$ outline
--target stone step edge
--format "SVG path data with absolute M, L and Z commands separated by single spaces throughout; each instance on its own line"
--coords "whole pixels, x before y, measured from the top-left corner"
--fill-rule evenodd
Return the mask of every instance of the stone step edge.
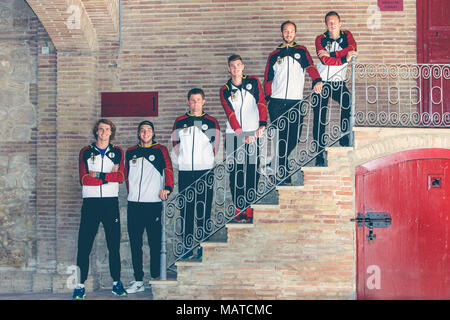
M 256 210 L 260 210 L 269 209 L 269 210 L 276 209 L 280 209 L 279 204 L 252 204 L 251 207 L 252 208 Z
M 207 242 L 203 242 L 199 245 L 203 248 L 210 247 L 224 247 L 228 245 L 228 242 L 224 241 L 205 241 Z
M 147 283 L 150 285 L 162 285 L 162 286 L 177 285 L 178 283 L 178 281 L 176 280 L 151 280 Z
M 325 151 L 331 151 L 333 153 L 338 153 L 342 152 L 343 153 L 354 150 L 354 147 L 336 147 L 332 146 L 330 147 L 325 147 Z
M 278 186 L 275 188 L 279 191 L 288 190 L 288 191 L 292 191 L 299 190 L 300 191 L 304 189 L 304 186 L 298 186 L 294 185 L 296 186 Z M 303 171 L 303 168 L 302 169 Z
M 202 262 L 201 260 L 191 260 L 193 261 L 185 260 L 180 260 L 175 263 L 176 266 L 178 267 L 183 266 L 181 267 L 190 266 L 197 266 L 203 263 Z
M 254 228 L 254 224 L 252 223 L 228 223 L 225 225 L 227 229 L 249 229 Z

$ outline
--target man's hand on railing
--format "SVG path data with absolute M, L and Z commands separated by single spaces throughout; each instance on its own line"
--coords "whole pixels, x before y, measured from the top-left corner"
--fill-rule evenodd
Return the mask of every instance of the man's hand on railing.
M 323 83 L 321 82 L 317 82 L 314 87 L 313 90 L 316 94 L 320 94 L 322 90 Z
M 346 56 L 347 63 L 348 62 L 350 62 L 352 58 L 353 57 L 357 57 L 358 53 L 357 51 L 349 51 Z
M 260 126 L 255 132 L 255 137 L 258 138 L 262 138 L 264 136 L 265 126 Z
M 163 190 L 160 190 L 159 194 L 159 198 L 162 200 L 167 200 L 168 196 L 170 193 L 170 191 L 165 189 L 161 189 Z
M 243 141 L 248 144 L 251 144 L 256 142 L 256 137 L 254 136 L 248 136 L 244 137 Z

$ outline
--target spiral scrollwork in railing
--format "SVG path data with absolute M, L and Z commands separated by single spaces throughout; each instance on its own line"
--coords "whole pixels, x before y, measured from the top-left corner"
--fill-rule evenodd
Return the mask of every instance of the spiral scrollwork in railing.
M 281 183 L 324 152 L 324 147 L 333 145 L 343 137 L 350 134 L 353 126 L 398 127 L 450 127 L 450 111 L 449 94 L 443 94 L 450 86 L 450 65 L 353 63 L 351 72 L 347 72 L 347 80 L 340 79 L 323 86 L 322 94 L 311 94 L 267 126 L 263 137 L 258 140 L 258 144 L 248 146 L 242 145 L 218 163 L 199 181 L 179 193 L 175 193 L 170 196 L 165 207 L 165 215 L 168 225 L 173 224 L 172 233 L 168 240 L 171 249 L 168 258 L 168 266 L 173 268 L 175 263 L 233 220 L 238 212 L 242 212 L 268 195 Z M 285 163 L 277 163 L 277 152 L 285 149 L 293 135 L 297 145 Z M 244 173 L 246 177 L 252 176 L 255 180 L 251 187 L 233 185 L 231 178 Z M 254 174 L 250 175 L 241 168 L 251 158 L 255 159 Z M 195 212 L 192 222 L 182 212 L 189 205 L 194 205 L 195 209 L 203 212 Z M 273 166 L 273 176 L 264 177 L 268 163 Z M 345 82 L 351 90 L 341 92 L 335 96 Z M 319 105 L 325 116 L 317 121 Z M 293 123 L 298 123 L 298 128 L 291 128 Z M 343 100 L 350 101 L 349 105 L 343 105 Z M 208 204 L 208 197 L 212 197 L 212 204 Z M 188 228 L 194 229 L 186 235 Z M 343 116 L 350 113 L 350 118 Z M 210 206 L 211 213 L 206 212 Z M 288 135 L 280 134 L 289 131 Z M 316 130 L 323 130 L 320 134 Z
M 406 127 L 448 127 L 448 122 L 445 114 L 450 111 L 450 65 L 439 64 L 435 65 L 425 64 L 388 64 L 366 63 L 355 63 L 354 68 L 354 77 L 351 81 L 355 83 L 355 90 L 352 94 L 358 102 L 355 106 L 354 113 L 355 126 Z
M 173 235 L 174 239 L 170 240 L 172 250 L 169 250 L 168 265 L 173 268 L 175 262 L 181 259 L 200 244 L 233 220 L 236 216 L 237 209 L 244 210 L 254 203 L 259 201 L 275 189 L 276 185 L 299 170 L 323 151 L 312 137 L 314 115 L 313 111 L 314 105 L 321 103 L 322 96 L 310 94 L 304 99 L 268 126 L 263 137 L 259 139 L 259 143 L 248 146 L 243 145 L 236 149 L 232 154 L 228 154 L 222 162 L 216 164 L 208 177 L 201 178 L 186 189 L 177 194 L 171 195 L 167 201 L 165 214 L 168 224 L 173 223 Z M 299 122 L 299 126 L 289 134 L 293 134 L 298 142 L 297 149 L 284 164 L 278 164 L 275 169 L 275 174 L 272 181 L 262 177 L 262 166 L 274 157 L 281 144 L 288 144 L 287 137 L 280 137 L 280 132 L 284 130 L 291 130 L 290 124 Z M 334 107 L 326 112 L 329 119 L 324 123 L 328 130 L 321 135 L 321 147 L 333 144 L 346 134 L 350 128 L 348 120 L 344 122 L 345 130 L 341 131 L 340 114 L 341 108 Z M 232 173 L 241 174 L 241 165 L 250 159 L 256 159 L 254 179 L 260 178 L 251 188 L 244 188 L 243 192 L 239 194 L 231 186 Z M 186 206 L 193 205 L 196 210 L 209 210 L 205 194 L 209 189 L 212 194 L 212 213 L 195 212 L 193 223 L 188 221 L 188 217 L 183 212 Z M 335 87 L 324 93 L 330 97 L 332 91 L 339 88 Z M 193 228 L 192 233 L 188 232 L 189 224 Z M 247 171 L 245 177 L 250 177 Z M 332 121 L 337 122 L 330 125 Z

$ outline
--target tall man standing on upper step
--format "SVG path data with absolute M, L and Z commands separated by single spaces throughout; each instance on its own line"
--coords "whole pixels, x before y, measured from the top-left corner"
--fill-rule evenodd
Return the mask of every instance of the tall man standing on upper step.
M 352 58 L 357 56 L 357 46 L 352 34 L 349 30 L 342 31 L 340 17 L 338 13 L 334 11 L 330 11 L 325 16 L 326 32 L 316 37 L 315 45 L 317 54 L 320 60 L 317 67 L 324 82 L 322 95 L 317 97 L 317 103 L 314 107 L 314 116 L 313 137 L 318 143 L 318 150 L 319 154 L 315 162 L 319 167 L 324 165 L 323 149 L 325 145 L 324 137 L 329 97 L 338 102 L 341 107 L 340 123 L 341 135 L 349 132 L 350 128 L 350 119 L 351 95 L 345 84 L 348 63 Z M 342 136 L 339 141 L 340 146 L 349 146 L 349 134 Z
M 278 147 L 275 152 L 275 166 L 267 165 L 262 172 L 267 176 L 276 169 L 276 178 L 268 180 L 277 183 L 281 182 L 285 185 L 291 185 L 291 179 L 288 175 L 288 156 L 295 147 L 300 139 L 302 128 L 304 114 L 302 113 L 300 101 L 303 99 L 303 92 L 305 77 L 305 71 L 307 71 L 312 80 L 313 89 L 315 93 L 320 94 L 322 87 L 322 80 L 318 72 L 306 47 L 300 45 L 295 42 L 295 38 L 297 29 L 295 24 L 291 21 L 284 21 L 281 26 L 281 31 L 282 43 L 269 55 L 265 69 L 264 82 L 265 97 L 268 102 L 268 109 L 271 121 L 273 123 L 279 127 Z M 296 110 L 296 118 L 288 119 L 286 112 L 295 108 Z M 285 126 L 283 121 L 287 121 Z M 284 114 L 283 118 L 280 117 Z

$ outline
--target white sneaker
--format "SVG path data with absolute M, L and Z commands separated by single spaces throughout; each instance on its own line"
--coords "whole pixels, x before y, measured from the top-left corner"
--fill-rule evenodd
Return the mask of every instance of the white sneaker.
M 141 292 L 145 291 L 145 286 L 143 281 L 133 281 L 130 283 L 130 287 L 129 287 L 126 289 L 127 293 L 131 294 L 134 293 Z

